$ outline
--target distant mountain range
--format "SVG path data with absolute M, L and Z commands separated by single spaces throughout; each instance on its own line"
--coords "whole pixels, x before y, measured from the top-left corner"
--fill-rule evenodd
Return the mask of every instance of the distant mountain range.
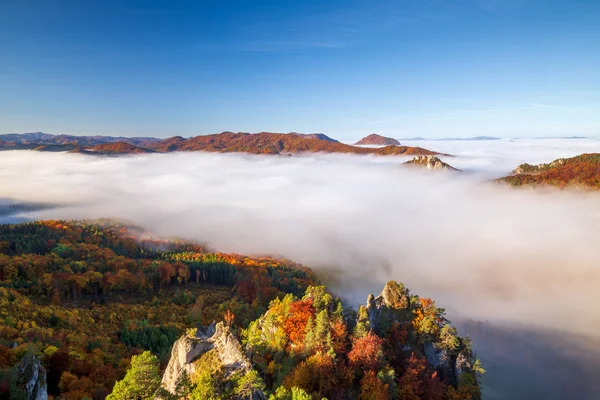
M 533 139 L 590 139 L 589 137 L 583 136 L 566 136 L 564 137 L 537 137 Z
M 456 141 L 479 141 L 498 140 L 502 139 L 497 137 L 483 136 L 475 136 L 477 137 L 463 138 L 425 138 L 421 137 L 403 138 L 399 140 L 401 141 Z
M 365 148 L 344 144 L 321 133 L 308 134 L 290 133 L 277 133 L 263 132 L 254 134 L 226 132 L 217 134 L 197 136 L 190 138 L 185 138 L 177 136 L 166 139 L 161 139 L 149 137 L 132 137 L 52 135 L 41 132 L 0 135 L 0 150 L 11 150 L 64 151 L 92 154 L 130 154 L 156 152 L 191 151 L 224 152 L 241 152 L 253 154 L 290 154 L 308 152 L 341 153 L 387 155 L 434 155 L 439 153 L 418 147 L 400 146 L 388 146 L 377 148 Z
M 103 136 L 99 135 L 89 136 L 59 135 L 48 134 L 43 132 L 34 132 L 32 133 L 24 133 L 20 134 L 14 133 L 0 135 L 0 142 L 10 142 L 18 144 L 58 145 L 93 146 L 106 143 L 111 143 L 120 141 L 136 145 L 146 145 L 160 141 L 160 139 L 149 137 L 123 137 Z
M 505 138 L 487 136 L 476 136 L 474 137 L 460 138 L 456 137 L 452 138 L 426 138 L 420 137 L 404 138 L 398 139 L 401 141 L 482 141 L 501 140 Z M 545 137 L 523 138 L 506 138 L 507 139 L 517 140 L 534 139 L 539 140 L 544 139 L 590 139 L 590 137 L 582 136 L 571 136 L 557 137 L 543 136 Z

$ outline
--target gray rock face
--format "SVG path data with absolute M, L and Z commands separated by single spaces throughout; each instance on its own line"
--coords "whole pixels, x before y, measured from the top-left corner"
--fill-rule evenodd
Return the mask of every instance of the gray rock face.
M 423 344 L 423 352 L 429 364 L 436 368 L 442 378 L 446 379 L 455 384 L 457 381 L 456 370 L 455 372 L 456 364 L 456 354 L 452 354 L 447 349 L 439 348 L 435 343 L 427 342 Z
M 185 371 L 191 378 L 196 372 L 196 367 L 194 362 L 207 352 L 213 349 L 217 356 L 225 373 L 225 379 L 235 373 L 240 373 L 244 374 L 251 369 L 250 362 L 242 351 L 241 345 L 237 339 L 223 323 L 213 324 L 204 331 L 198 330 L 197 334 L 193 337 L 185 335 L 176 341 L 171 352 L 171 357 L 162 379 L 162 387 L 174 394 L 177 381 Z M 252 399 L 264 399 L 264 393 L 254 393 Z
M 456 358 L 455 367 L 455 374 L 457 379 L 466 370 L 470 370 L 473 366 L 471 362 L 471 358 L 469 353 L 464 351 L 461 351 Z
M 18 367 L 17 387 L 25 392 L 28 400 L 47 400 L 48 398 L 46 376 L 46 372 L 38 359 L 35 356 L 29 355 L 22 359 Z

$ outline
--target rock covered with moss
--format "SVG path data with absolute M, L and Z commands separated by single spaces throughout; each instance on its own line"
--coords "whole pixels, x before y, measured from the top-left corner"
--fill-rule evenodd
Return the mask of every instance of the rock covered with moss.
M 26 355 L 17 366 L 15 379 L 11 388 L 11 398 L 25 398 L 28 400 L 47 400 L 48 398 L 46 376 L 46 371 L 42 366 L 39 359 L 32 355 Z

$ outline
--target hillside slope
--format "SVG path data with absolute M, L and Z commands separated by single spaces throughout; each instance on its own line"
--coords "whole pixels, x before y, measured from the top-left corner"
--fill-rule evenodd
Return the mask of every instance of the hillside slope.
M 233 312 L 237 326 L 244 326 L 258 317 L 273 299 L 291 293 L 301 295 L 307 287 L 317 283 L 314 274 L 307 268 L 290 261 L 264 257 L 254 258 L 239 255 L 209 252 L 202 246 L 180 241 L 151 240 L 143 237 L 137 228 L 108 221 L 40 221 L 13 225 L 0 225 L 0 398 L 18 398 L 17 392 L 10 397 L 7 392 L 21 378 L 14 368 L 26 354 L 36 355 L 47 371 L 47 387 L 49 395 L 66 399 L 103 399 L 110 393 L 115 382 L 123 377 L 132 356 L 148 349 L 166 366 L 173 342 L 193 324 L 207 325 L 216 319 L 221 319 L 225 310 Z
M 96 153 L 101 154 L 133 154 L 154 153 L 154 151 L 136 146 L 132 144 L 120 141 L 119 142 L 109 143 L 98 145 L 91 148 L 90 150 Z
M 564 158 L 555 160 L 550 163 L 537 165 L 523 164 L 519 166 L 508 176 L 498 179 L 499 182 L 503 182 L 513 186 L 540 185 L 548 185 L 563 188 L 571 187 L 575 188 L 600 190 L 600 153 L 589 153 L 570 158 Z

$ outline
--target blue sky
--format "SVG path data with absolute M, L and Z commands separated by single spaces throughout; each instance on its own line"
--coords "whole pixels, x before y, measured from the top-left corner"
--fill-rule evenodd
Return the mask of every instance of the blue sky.
M 600 0 L 452 0 L 202 1 L 56 1 L 0 0 L 0 133 L 44 130 L 48 133 L 174 136 L 187 136 L 224 131 L 322 132 L 343 140 L 352 140 L 373 132 L 400 138 L 416 136 L 433 137 L 488 135 L 516 137 L 582 135 L 600 136 Z

